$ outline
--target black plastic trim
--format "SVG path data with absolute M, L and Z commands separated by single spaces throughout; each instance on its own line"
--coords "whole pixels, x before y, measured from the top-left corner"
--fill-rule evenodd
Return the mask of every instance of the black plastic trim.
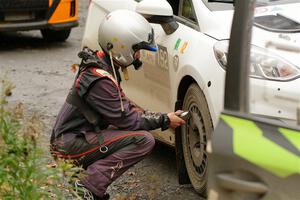
M 47 21 L 40 21 L 36 22 L 30 22 L 18 23 L 0 24 L 0 32 L 9 31 L 22 31 L 38 29 L 47 28 Z
M 63 23 L 53 24 L 49 24 L 48 27 L 49 29 L 58 30 L 67 29 L 72 28 L 78 26 L 79 22 L 78 24 L 78 21 L 74 21 L 72 22 Z
M 175 143 L 176 159 L 177 171 L 179 184 L 189 184 L 191 183 L 189 178 L 185 163 L 183 152 L 182 141 L 181 132 L 181 128 L 179 127 L 175 129 Z M 175 110 L 178 110 L 182 108 L 182 101 L 178 100 L 175 104 Z
M 261 25 L 257 23 L 254 23 L 255 26 L 268 31 L 278 33 L 299 33 L 300 31 L 300 29 L 289 29 L 285 30 L 281 29 L 274 29 Z
M 18 23 L 4 24 L 0 24 L 0 32 L 15 31 L 26 31 L 31 30 L 48 29 L 57 30 L 70 29 L 70 28 L 78 26 L 78 22 L 76 21 L 64 23 L 54 24 L 48 24 L 48 22 L 46 21 L 37 21 L 39 22 L 34 22 Z
M 49 10 L 47 15 L 47 19 L 50 19 L 53 14 L 58 6 L 60 2 L 60 0 L 53 0 L 52 4 Z

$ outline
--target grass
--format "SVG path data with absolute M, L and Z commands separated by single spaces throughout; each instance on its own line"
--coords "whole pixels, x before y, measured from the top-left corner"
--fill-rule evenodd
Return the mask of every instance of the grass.
M 30 115 L 25 116 L 23 110 L 23 104 L 19 103 L 13 107 L 9 106 L 7 99 L 12 95 L 12 91 L 14 87 L 10 82 L 3 79 L 0 83 L 1 84 L 0 103 L 0 200 L 21 200 L 60 199 L 66 199 L 66 195 L 70 195 L 76 197 L 73 188 L 69 183 L 72 178 L 76 178 L 80 168 L 74 167 L 71 163 L 59 161 L 54 164 L 49 164 L 49 161 L 54 162 L 46 149 L 39 144 L 39 139 L 42 134 L 44 126 L 40 120 L 38 114 L 34 113 Z

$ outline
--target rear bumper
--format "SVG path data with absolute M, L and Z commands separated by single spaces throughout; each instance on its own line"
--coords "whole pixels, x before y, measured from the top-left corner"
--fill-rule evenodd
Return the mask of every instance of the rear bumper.
M 0 22 L 0 32 L 9 31 L 23 31 L 34 30 L 45 29 L 60 30 L 69 29 L 78 26 L 78 21 L 74 21 L 65 23 L 49 24 L 46 20 L 44 21 L 31 22 L 15 23 L 5 23 L 1 24 Z

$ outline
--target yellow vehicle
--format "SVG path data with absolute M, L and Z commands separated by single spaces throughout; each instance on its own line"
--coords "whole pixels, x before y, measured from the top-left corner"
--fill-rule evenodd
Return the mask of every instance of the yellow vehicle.
M 0 32 L 9 31 L 41 30 L 44 39 L 48 41 L 65 41 L 69 36 L 71 28 L 78 26 L 78 22 L 77 18 L 78 12 L 78 0 L 0 0 Z

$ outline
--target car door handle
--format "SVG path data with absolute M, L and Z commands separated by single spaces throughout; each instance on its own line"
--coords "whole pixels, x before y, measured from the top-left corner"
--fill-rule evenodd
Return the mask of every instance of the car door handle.
M 243 180 L 240 178 L 236 177 L 232 174 L 224 173 L 222 173 L 217 175 L 217 181 L 221 187 L 222 187 L 229 190 L 239 191 L 251 193 L 260 194 L 265 194 L 268 190 L 268 188 L 264 183 L 251 181 Z

